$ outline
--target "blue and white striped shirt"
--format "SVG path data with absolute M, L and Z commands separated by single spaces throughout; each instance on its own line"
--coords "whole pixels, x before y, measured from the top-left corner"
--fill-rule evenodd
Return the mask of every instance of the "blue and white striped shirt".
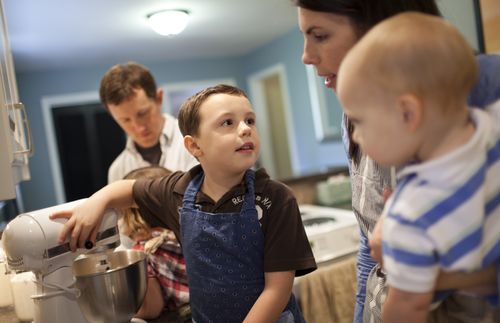
M 500 251 L 500 103 L 488 113 L 477 109 L 471 109 L 471 115 L 476 127 L 475 134 L 465 145 L 442 157 L 425 162 L 405 167 L 398 175 L 398 186 L 384 209 L 383 238 L 383 252 L 384 266 L 387 273 L 387 281 L 390 286 L 409 292 L 419 293 L 432 291 L 439 270 L 466 272 L 479 269 L 495 262 L 499 265 Z

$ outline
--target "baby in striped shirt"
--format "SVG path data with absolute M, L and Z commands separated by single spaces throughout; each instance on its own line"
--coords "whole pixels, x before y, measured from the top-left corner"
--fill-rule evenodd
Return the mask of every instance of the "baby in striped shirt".
M 439 270 L 454 272 L 470 272 L 495 264 L 499 269 L 500 249 L 500 103 L 486 111 L 467 107 L 467 97 L 478 76 L 478 67 L 472 50 L 458 30 L 441 18 L 411 12 L 400 14 L 388 19 L 371 29 L 348 54 L 342 63 L 338 78 L 338 92 L 345 114 L 354 126 L 353 138 L 367 155 L 381 165 L 398 167 L 397 185 L 384 209 L 382 229 L 382 246 L 384 270 L 387 274 L 388 293 L 382 311 L 382 322 L 426 322 L 433 304 L 444 296 L 434 291 Z M 473 290 L 498 306 L 498 285 L 489 289 Z

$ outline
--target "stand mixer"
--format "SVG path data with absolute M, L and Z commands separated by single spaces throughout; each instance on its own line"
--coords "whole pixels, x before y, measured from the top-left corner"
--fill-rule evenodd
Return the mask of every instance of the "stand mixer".
M 91 250 L 79 249 L 75 252 L 71 252 L 68 241 L 59 245 L 58 238 L 64 223 L 68 220 L 64 219 L 50 220 L 49 216 L 56 211 L 73 209 L 77 204 L 85 200 L 80 200 L 18 215 L 10 222 L 4 230 L 2 239 L 9 269 L 17 272 L 26 271 L 33 271 L 36 276 L 37 294 L 32 296 L 34 303 L 34 323 L 65 323 L 69 322 L 76 323 L 88 323 L 76 301 L 80 291 L 74 287 L 75 283 L 75 278 L 72 272 L 72 266 L 75 259 L 85 253 L 103 253 L 111 251 L 119 245 L 120 241 L 117 223 L 117 214 L 109 209 L 104 216 L 97 237 L 96 244 Z

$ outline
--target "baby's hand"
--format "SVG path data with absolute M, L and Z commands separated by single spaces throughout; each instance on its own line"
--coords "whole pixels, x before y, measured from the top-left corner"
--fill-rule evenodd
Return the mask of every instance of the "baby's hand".
M 375 226 L 369 239 L 370 253 L 371 257 L 378 263 L 382 266 L 382 229 L 383 217 L 380 217 Z
M 371 250 L 370 253 L 371 257 L 382 266 L 382 234 L 383 216 L 380 217 L 375 226 L 369 238 L 369 245 Z M 384 188 L 383 194 L 384 202 L 388 202 L 387 201 L 392 193 L 392 190 L 389 188 Z
M 63 218 L 68 219 L 60 233 L 59 238 L 59 243 L 63 243 L 69 235 L 70 250 L 75 251 L 79 247 L 84 249 L 86 241 L 91 241 L 95 246 L 97 234 L 105 209 L 99 202 L 90 198 L 77 206 L 72 210 L 57 211 L 50 215 L 51 220 Z

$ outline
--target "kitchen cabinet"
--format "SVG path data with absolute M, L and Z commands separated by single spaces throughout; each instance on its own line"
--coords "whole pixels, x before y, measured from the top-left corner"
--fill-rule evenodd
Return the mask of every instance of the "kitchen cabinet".
M 33 151 L 33 147 L 31 137 L 31 133 L 25 107 L 19 100 L 12 56 L 8 35 L 7 24 L 4 13 L 4 9 L 3 0 L 0 0 L 0 200 L 12 199 L 16 197 L 16 185 L 21 181 L 30 179 L 30 174 L 28 164 L 28 159 L 31 155 Z

